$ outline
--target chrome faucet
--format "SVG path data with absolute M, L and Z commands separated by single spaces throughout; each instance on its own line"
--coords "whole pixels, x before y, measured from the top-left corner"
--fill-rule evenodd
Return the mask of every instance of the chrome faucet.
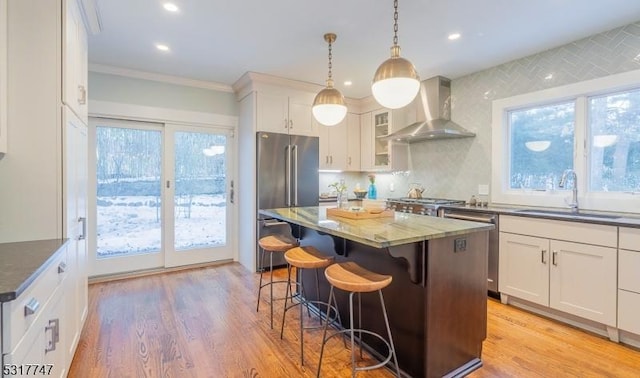
M 572 212 L 578 212 L 578 201 L 577 194 L 578 190 L 577 181 L 577 176 L 574 170 L 570 169 L 566 169 L 563 173 L 559 182 L 558 185 L 561 188 L 565 188 L 567 180 L 570 175 L 573 182 L 572 199 L 571 203 L 568 203 L 569 207 L 571 208 Z

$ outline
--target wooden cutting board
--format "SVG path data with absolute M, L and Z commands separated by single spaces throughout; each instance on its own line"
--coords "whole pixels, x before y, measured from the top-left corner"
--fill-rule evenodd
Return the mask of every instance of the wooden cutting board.
M 393 210 L 386 210 L 379 213 L 370 213 L 366 211 L 352 211 L 344 209 L 336 208 L 329 208 L 326 210 L 328 217 L 329 215 L 353 219 L 371 219 L 389 217 L 393 217 L 395 213 Z

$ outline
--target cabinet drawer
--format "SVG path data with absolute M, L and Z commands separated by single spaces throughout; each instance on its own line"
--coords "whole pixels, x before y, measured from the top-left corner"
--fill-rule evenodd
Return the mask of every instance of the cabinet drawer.
M 55 290 L 63 281 L 66 275 L 67 257 L 67 247 L 65 246 L 59 251 L 54 259 L 50 264 L 31 284 L 19 297 L 12 301 L 3 303 L 3 309 L 2 313 L 3 317 L 2 348 L 2 353 L 11 353 L 21 341 L 25 334 L 34 323 L 38 321 L 51 298 Z
M 619 252 L 619 263 L 618 267 L 619 271 L 619 280 L 618 285 L 619 289 L 622 289 L 638 293 L 640 293 L 640 252 L 637 252 L 620 249 Z
M 631 250 L 640 251 L 640 228 L 629 228 L 621 227 L 619 230 L 619 248 L 624 249 Z
M 618 290 L 618 328 L 630 332 L 640 335 L 640 294 L 630 292 L 623 290 Z
M 553 220 L 549 219 L 533 218 L 514 216 L 503 216 L 500 217 L 500 231 L 541 237 L 550 239 L 570 241 L 586 244 L 599 245 L 617 248 L 618 242 L 617 226 L 600 225 L 587 223 Z

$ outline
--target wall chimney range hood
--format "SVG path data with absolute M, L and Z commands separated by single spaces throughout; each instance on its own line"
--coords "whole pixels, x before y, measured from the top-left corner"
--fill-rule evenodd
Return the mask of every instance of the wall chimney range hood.
M 410 106 L 416 109 L 418 121 L 408 126 L 390 134 L 383 139 L 388 140 L 410 142 L 408 143 L 429 140 L 474 137 L 475 133 L 470 132 L 450 120 L 451 111 L 451 80 L 441 76 L 436 76 L 421 82 L 420 90 L 416 99 Z

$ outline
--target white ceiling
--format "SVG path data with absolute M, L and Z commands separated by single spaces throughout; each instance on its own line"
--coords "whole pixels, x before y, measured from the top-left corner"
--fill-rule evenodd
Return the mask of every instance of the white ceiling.
M 164 0 L 97 0 L 103 31 L 89 37 L 89 61 L 93 64 L 105 65 L 231 85 L 248 70 L 324 85 L 327 75 L 328 47 L 323 38 L 323 33 L 332 32 L 338 34 L 333 49 L 333 73 L 336 85 L 346 97 L 359 98 L 370 96 L 370 83 L 376 69 L 389 55 L 393 34 L 393 0 L 172 0 L 181 10 L 171 14 L 163 9 Z M 402 56 L 412 61 L 423 79 L 440 74 L 452 79 L 640 20 L 640 0 L 401 0 L 399 4 L 399 44 L 402 48 Z M 154 46 L 157 42 L 170 46 L 170 52 L 160 52 Z M 463 36 L 456 41 L 448 41 L 447 35 L 457 31 Z M 341 83 L 350 79 L 354 84 L 347 88 Z

